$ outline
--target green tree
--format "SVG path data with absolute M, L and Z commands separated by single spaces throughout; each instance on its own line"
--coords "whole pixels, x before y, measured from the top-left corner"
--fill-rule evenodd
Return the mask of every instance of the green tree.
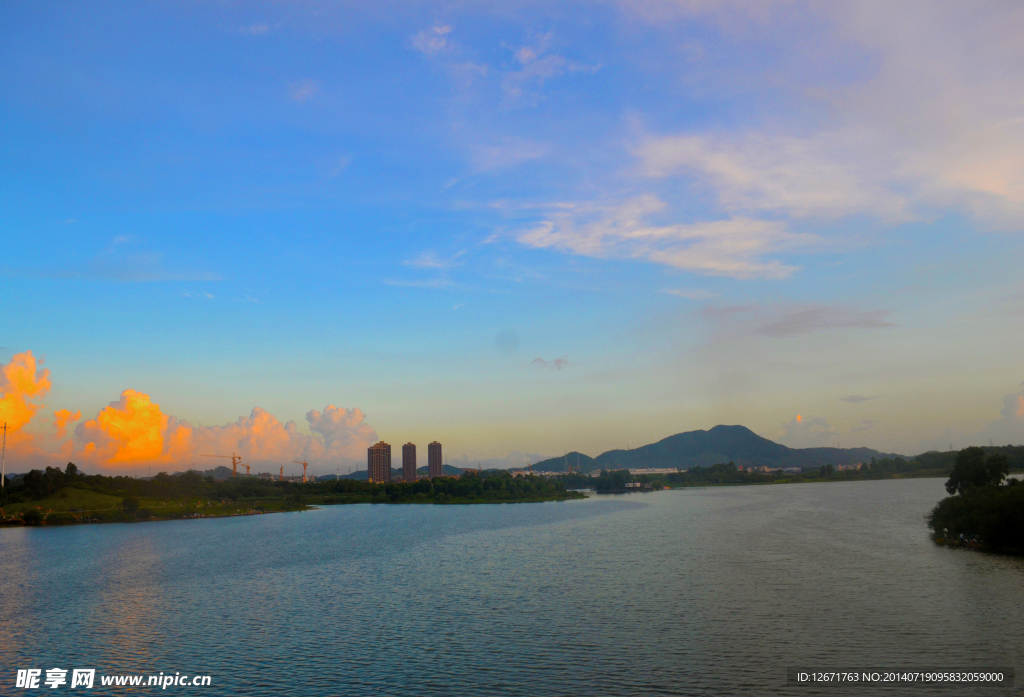
M 123 510 L 128 513 L 134 513 L 138 511 L 140 507 L 140 502 L 139 498 L 130 496 L 124 498 L 121 505 Z
M 945 485 L 947 492 L 952 495 L 957 494 L 962 495 L 971 489 L 992 484 L 999 485 L 1009 471 L 1009 464 L 1006 455 L 1002 453 L 994 453 L 986 459 L 984 449 L 980 447 L 969 447 L 962 450 L 957 454 L 954 466 L 950 476 Z

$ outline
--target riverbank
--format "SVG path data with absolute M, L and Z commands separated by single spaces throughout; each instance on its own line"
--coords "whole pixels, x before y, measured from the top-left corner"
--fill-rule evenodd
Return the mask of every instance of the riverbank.
M 307 510 L 311 507 L 356 504 L 420 504 L 465 505 L 500 503 L 532 503 L 585 498 L 584 494 L 566 489 L 562 482 L 542 477 L 513 478 L 506 473 L 486 476 L 470 475 L 459 478 L 422 479 L 416 482 L 371 483 L 348 480 L 303 483 L 275 481 L 253 477 L 239 477 L 219 481 L 190 472 L 173 475 L 160 474 L 150 480 L 80 474 L 70 466 L 66 472 L 50 469 L 45 473 L 35 472 L 20 479 L 20 486 L 4 492 L 0 513 L 0 526 L 57 525 L 146 521 L 238 516 Z

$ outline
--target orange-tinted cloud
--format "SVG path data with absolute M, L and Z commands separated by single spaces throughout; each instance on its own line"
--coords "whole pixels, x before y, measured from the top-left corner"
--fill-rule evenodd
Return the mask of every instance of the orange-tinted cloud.
M 313 433 L 308 435 L 300 433 L 294 421 L 282 422 L 264 409 L 257 407 L 247 416 L 222 426 L 194 427 L 188 422 L 166 414 L 146 394 L 126 389 L 120 399 L 101 410 L 97 417 L 80 424 L 75 431 L 81 449 L 75 454 L 84 464 L 113 469 L 127 469 L 157 465 L 177 470 L 194 465 L 198 468 L 211 468 L 225 463 L 206 456 L 239 454 L 246 464 L 256 467 L 290 463 L 292 459 L 306 459 L 326 467 L 345 464 L 365 457 L 365 449 L 377 439 L 375 431 L 363 422 L 364 414 L 358 409 L 349 410 L 330 405 L 321 412 L 313 410 L 306 415 Z
M 306 415 L 311 433 L 302 434 L 294 421 L 283 422 L 262 408 L 255 407 L 248 416 L 222 426 L 197 427 L 164 412 L 147 394 L 131 389 L 124 390 L 119 399 L 100 410 L 95 417 L 76 424 L 72 439 L 66 439 L 69 424 L 81 420 L 81 412 L 64 408 L 54 412 L 54 437 L 35 436 L 22 431 L 42 406 L 37 401 L 50 390 L 49 371 L 40 369 L 31 351 L 16 355 L 0 370 L 0 423 L 8 423 L 8 455 L 16 451 L 20 466 L 39 467 L 71 460 L 90 468 L 140 470 L 154 466 L 172 470 L 190 467 L 211 468 L 224 462 L 201 456 L 240 454 L 244 462 L 256 468 L 284 464 L 303 459 L 326 469 L 362 460 L 367 447 L 378 439 L 375 430 L 365 423 L 361 410 L 328 405 L 323 411 L 311 410 Z
M 83 442 L 82 454 L 93 464 L 117 468 L 145 464 L 169 464 L 187 448 L 187 425 L 181 426 L 171 422 L 171 417 L 163 414 L 158 404 L 153 403 L 147 394 L 128 389 L 123 392 L 119 400 L 102 409 L 95 418 L 84 422 L 76 428 L 76 437 Z
M 9 431 L 16 431 L 27 425 L 41 406 L 33 402 L 46 394 L 51 386 L 48 369 L 38 370 L 37 362 L 30 350 L 13 356 L 10 362 L 0 370 L 0 423 L 6 423 Z
M 67 424 L 81 419 L 81 412 L 77 411 L 73 414 L 67 409 L 61 409 L 54 412 L 54 426 L 56 430 L 56 438 L 61 441 L 65 437 Z

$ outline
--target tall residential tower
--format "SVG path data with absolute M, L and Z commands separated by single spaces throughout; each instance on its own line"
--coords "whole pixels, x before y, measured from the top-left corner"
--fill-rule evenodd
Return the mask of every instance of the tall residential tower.
M 428 444 L 428 476 L 431 478 L 443 476 L 442 465 L 442 447 L 439 442 L 435 441 Z
M 404 445 L 402 449 L 403 479 L 407 482 L 415 482 L 417 479 L 416 446 L 411 442 Z
M 382 441 L 380 441 L 368 449 L 368 480 L 374 483 L 389 482 L 391 478 L 391 445 Z

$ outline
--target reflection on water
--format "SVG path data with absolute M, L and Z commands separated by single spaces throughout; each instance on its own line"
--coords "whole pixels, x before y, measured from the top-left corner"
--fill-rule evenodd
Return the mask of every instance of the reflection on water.
M 207 695 L 448 695 L 833 694 L 835 689 L 785 688 L 785 666 L 882 667 L 1022 666 L 1024 561 L 938 547 L 929 542 L 923 516 L 943 494 L 941 479 L 897 481 L 700 489 L 598 497 L 576 502 L 490 506 L 343 506 L 302 513 L 144 524 L 0 530 L 0 656 L 6 695 L 16 667 L 95 667 L 102 673 L 180 671 L 215 676 Z M 988 694 L 959 687 L 942 694 Z

